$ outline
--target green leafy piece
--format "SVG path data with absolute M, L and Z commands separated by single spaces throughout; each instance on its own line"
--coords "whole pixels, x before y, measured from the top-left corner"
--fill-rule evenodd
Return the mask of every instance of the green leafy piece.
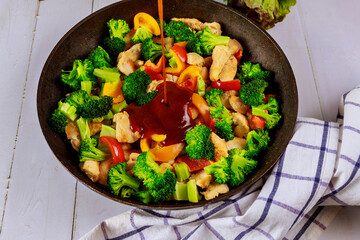
M 86 59 L 84 61 L 80 60 L 76 60 L 73 62 L 73 66 L 72 70 L 68 71 L 62 70 L 61 79 L 62 82 L 73 90 L 80 90 L 81 88 L 81 82 L 84 81 L 88 81 L 92 82 L 92 87 L 98 86 L 97 85 L 97 80 L 93 74 L 94 68 L 93 64 L 90 60 Z
M 87 160 L 100 161 L 106 160 L 109 156 L 108 154 L 100 150 L 96 147 L 98 143 L 97 139 L 93 138 L 85 138 L 81 143 L 79 150 L 79 158 L 80 162 L 83 162 Z
M 94 68 L 100 68 L 104 67 L 111 68 L 113 67 L 113 62 L 108 53 L 100 46 L 97 47 L 97 48 L 90 52 L 88 58 L 93 64 Z
M 207 174 L 212 174 L 216 177 L 215 181 L 220 184 L 224 184 L 224 183 L 228 182 L 228 181 L 230 177 L 230 172 L 228 160 L 224 157 L 221 157 L 221 159 L 219 161 L 215 162 L 210 165 L 205 167 L 204 170 Z
M 164 31 L 166 35 L 170 37 L 175 39 L 175 42 L 186 41 L 188 41 L 194 37 L 195 35 L 191 28 L 187 26 L 184 22 L 180 21 L 176 21 L 172 20 L 164 27 Z
M 185 140 L 187 144 L 185 150 L 186 148 L 187 155 L 192 159 L 201 159 L 205 158 L 210 160 L 214 160 L 215 156 L 215 150 L 214 145 L 211 141 L 210 139 L 211 129 L 208 127 L 204 125 L 198 125 L 193 128 L 186 133 Z
M 257 162 L 248 156 L 246 151 L 245 150 L 235 149 L 237 148 L 229 150 L 229 155 L 227 159 L 230 167 L 230 175 L 229 184 L 234 187 L 239 185 L 245 180 L 245 176 L 251 172 L 257 166 Z
M 125 170 L 127 163 L 125 162 L 121 162 L 121 163 L 114 165 L 116 166 L 111 167 L 108 173 L 107 184 L 108 182 L 108 187 L 113 194 L 118 195 L 119 195 L 120 191 L 123 197 L 130 194 L 130 195 L 134 194 L 129 190 L 125 190 L 129 188 L 131 189 L 136 190 L 140 187 L 140 182 L 136 179 L 127 174 L 126 169 Z M 124 190 L 121 189 L 125 188 Z M 124 193 L 122 192 L 125 191 Z

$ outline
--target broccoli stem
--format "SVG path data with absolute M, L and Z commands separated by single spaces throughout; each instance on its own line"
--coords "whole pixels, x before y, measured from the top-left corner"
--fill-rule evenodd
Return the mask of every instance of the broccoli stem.
M 88 124 L 88 120 L 81 117 L 76 121 L 80 134 L 82 140 L 83 140 L 87 138 L 90 138 L 90 129 Z
M 185 201 L 189 200 L 188 195 L 187 184 L 185 183 L 181 183 L 177 182 L 175 186 L 175 188 L 174 199 L 180 201 Z
M 116 131 L 115 129 L 111 127 L 106 125 L 102 125 L 101 131 L 100 133 L 100 137 L 105 136 L 109 136 L 115 138 L 116 138 Z
M 85 91 L 90 95 L 92 88 L 92 82 L 90 81 L 81 81 L 81 90 L 84 90 Z
M 76 113 L 77 109 L 73 106 L 69 105 L 71 104 L 59 102 L 59 106 L 60 112 L 66 116 L 66 117 L 72 121 L 73 121 L 77 118 L 77 114 Z
M 124 99 L 124 101 L 112 105 L 112 109 L 111 109 L 114 114 L 118 113 L 124 109 L 129 105 L 127 103 Z
M 175 172 L 177 177 L 177 181 L 181 182 L 189 178 L 190 176 L 189 168 L 188 167 L 186 163 L 179 163 L 181 164 L 176 164 L 175 167 Z
M 112 82 L 110 83 L 116 82 L 120 80 L 120 73 L 112 70 L 106 69 L 107 68 L 103 69 L 95 68 L 93 74 L 94 75 L 97 77 L 98 77 L 105 82 Z
M 199 200 L 199 195 L 196 183 L 194 179 L 192 179 L 188 181 L 187 186 L 187 190 L 188 198 L 189 202 L 192 202 L 197 203 Z

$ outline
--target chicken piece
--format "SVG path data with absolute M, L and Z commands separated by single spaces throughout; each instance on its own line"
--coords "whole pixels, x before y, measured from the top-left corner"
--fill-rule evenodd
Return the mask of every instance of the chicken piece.
M 212 64 L 213 61 L 212 56 L 207 56 L 209 57 L 205 57 L 204 60 L 204 66 L 208 68 L 210 68 Z
M 230 39 L 228 45 L 229 48 L 232 55 L 236 54 L 240 49 L 243 50 L 243 48 L 241 44 L 235 39 Z
M 210 23 L 209 22 L 205 22 L 202 27 L 203 27 L 204 30 L 205 27 L 209 27 L 212 33 L 217 35 L 221 35 L 222 33 L 221 26 L 218 22 L 214 22 Z
M 107 186 L 107 181 L 108 171 L 110 170 L 112 162 L 113 162 L 112 158 L 107 159 L 109 160 L 101 161 L 100 163 L 99 170 L 100 172 L 98 182 L 103 185 L 106 186 Z
M 211 81 L 215 81 L 219 79 L 219 76 L 224 66 L 230 57 L 231 55 L 229 48 L 226 46 L 219 45 L 221 46 L 216 46 L 213 51 L 212 56 L 213 62 L 210 68 L 209 76 Z
M 153 80 L 147 87 L 147 92 L 151 92 L 156 90 L 157 86 L 161 84 L 162 82 L 163 84 L 163 80 Z
M 100 132 L 103 124 L 100 122 L 91 122 L 90 124 L 89 122 L 90 135 L 92 136 Z
M 178 78 L 179 77 L 171 74 L 166 74 L 166 78 L 168 82 L 169 81 L 176 83 L 176 82 Z
M 218 196 L 220 195 L 218 194 L 223 194 L 229 192 L 229 188 L 227 184 L 223 184 L 213 183 L 209 185 L 209 186 L 205 192 L 201 192 L 202 195 L 204 195 L 205 199 L 208 200 L 212 199 Z
M 77 151 L 79 151 L 79 148 L 81 144 L 81 138 L 80 133 L 77 126 L 75 122 L 69 121 L 68 120 L 68 125 L 66 126 L 65 131 L 67 137 L 70 141 L 73 148 Z
M 235 138 L 226 142 L 227 147 L 229 151 L 232 149 L 238 148 L 241 149 L 245 149 L 246 141 L 246 139 L 237 137 L 235 137 Z
M 130 31 L 130 32 L 126 34 L 124 38 L 125 44 L 124 50 L 128 50 L 133 44 L 133 42 L 131 40 L 133 37 L 135 33 L 135 31 Z
M 234 96 L 239 92 L 234 90 L 228 90 L 230 91 L 225 91 L 221 96 L 221 100 L 223 105 L 228 109 L 231 109 L 231 104 L 230 106 L 229 100 L 231 96 Z
M 234 96 L 230 96 L 229 101 L 229 103 L 232 109 L 239 113 L 244 114 L 249 111 L 249 106 L 244 104 L 242 100 L 237 96 L 233 95 Z
M 226 62 L 224 66 L 219 75 L 220 82 L 221 81 L 229 81 L 234 80 L 237 70 L 237 68 L 238 62 L 236 58 L 232 55 Z
M 199 68 L 203 66 L 205 62 L 203 57 L 198 54 L 194 52 L 189 52 L 191 53 L 187 53 L 187 62 L 188 64 L 198 66 Z
M 136 71 L 136 67 L 135 62 L 137 60 L 141 57 L 141 43 L 137 44 L 136 44 L 126 51 L 122 52 L 118 55 L 117 62 L 117 67 L 120 71 L 126 75 L 128 75 Z
M 91 160 L 87 160 L 81 163 L 80 162 L 80 167 L 83 172 L 85 172 L 85 173 L 93 182 L 97 182 L 99 180 L 100 172 L 100 162 Z
M 174 167 L 170 164 L 167 162 L 163 162 L 165 163 L 161 163 L 159 166 L 161 172 L 164 173 L 166 172 L 166 168 L 167 169 L 173 170 Z
M 139 60 L 139 59 L 135 61 L 134 64 L 136 68 L 139 68 L 144 65 L 144 61 L 143 60 Z
M 215 149 L 215 160 L 218 161 L 221 159 L 221 156 L 226 157 L 228 157 L 228 150 L 226 145 L 226 141 L 225 140 L 221 138 L 213 132 L 212 131 L 210 138 L 210 139 L 214 145 Z
M 204 29 L 204 24 L 202 22 L 195 18 L 172 18 L 171 20 L 177 21 L 181 21 L 185 23 L 185 25 L 189 26 L 192 30 L 195 30 L 200 31 Z
M 164 40 L 164 45 L 166 50 L 168 51 L 173 47 L 174 43 L 174 38 L 169 37 L 165 37 Z
M 200 74 L 203 80 L 204 80 L 206 85 L 208 85 L 210 82 L 209 77 L 209 73 L 207 68 L 205 67 L 201 67 L 200 70 Z
M 128 174 L 133 176 L 134 175 L 133 168 L 135 166 L 137 158 L 140 154 L 135 152 L 132 152 L 129 156 L 129 158 L 127 162 L 126 170 Z
M 212 179 L 212 175 L 208 174 L 203 170 L 201 170 L 196 173 L 191 175 L 189 179 L 189 180 L 194 179 L 195 179 L 196 185 L 202 188 L 208 188 Z
M 250 130 L 249 124 L 247 119 L 246 116 L 240 113 L 236 112 L 237 113 L 232 113 L 233 118 L 233 122 L 236 127 L 234 128 L 234 132 L 235 136 L 240 137 L 246 137 Z
M 134 132 L 131 130 L 130 125 L 129 114 L 125 111 L 124 111 L 114 115 L 113 121 L 116 122 L 116 139 L 121 143 L 133 143 L 137 141 L 140 137 L 141 136 L 139 132 L 138 131 Z
M 199 110 L 198 112 L 197 108 L 190 106 L 189 107 L 189 111 L 191 114 L 190 115 L 192 119 L 196 119 L 198 117 L 199 113 Z

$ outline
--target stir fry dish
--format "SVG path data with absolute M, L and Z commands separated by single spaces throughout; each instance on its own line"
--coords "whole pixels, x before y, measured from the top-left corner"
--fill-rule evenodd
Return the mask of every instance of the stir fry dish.
M 242 61 L 243 46 L 235 39 L 222 35 L 221 26 L 216 22 L 202 22 L 194 18 L 174 18 L 169 21 L 163 21 L 163 26 L 151 16 L 141 11 L 134 18 L 133 28 L 125 21 L 112 19 L 107 22 L 108 33 L 99 46 L 92 50 L 86 59 L 78 59 L 73 62 L 72 69 L 62 70 L 60 79 L 67 94 L 58 102 L 58 106 L 49 118 L 49 123 L 53 130 L 67 138 L 78 153 L 79 167 L 91 180 L 107 187 L 112 194 L 144 203 L 162 203 L 166 201 L 187 201 L 195 203 L 203 199 L 209 200 L 228 192 L 230 188 L 241 185 L 261 160 L 258 155 L 267 148 L 270 140 L 269 130 L 273 129 L 280 121 L 279 105 L 274 94 L 267 91 L 273 77 L 271 72 L 264 69 L 256 63 Z

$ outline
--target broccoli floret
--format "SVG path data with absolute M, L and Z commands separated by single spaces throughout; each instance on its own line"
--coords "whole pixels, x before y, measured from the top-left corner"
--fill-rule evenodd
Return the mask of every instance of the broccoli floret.
M 109 53 L 109 55 L 113 61 L 117 61 L 116 60 L 120 52 L 122 52 L 125 48 L 126 44 L 124 40 L 124 39 L 116 37 L 110 38 L 111 37 L 106 37 L 103 42 L 105 50 Z
M 88 59 L 92 62 L 94 67 L 96 68 L 100 68 L 105 67 L 111 68 L 113 64 L 113 62 L 108 53 L 100 46 L 98 46 L 98 47 L 89 53 Z
M 215 128 L 218 132 L 217 133 L 220 137 L 225 139 L 227 141 L 232 139 L 235 137 L 233 132 L 232 125 L 233 124 L 232 117 L 230 113 L 227 108 L 223 105 L 221 100 L 221 96 L 224 92 L 223 90 L 219 89 L 213 88 L 205 94 L 205 98 L 209 105 L 210 113 L 211 118 L 215 118 Z
M 109 27 L 109 33 L 111 38 L 115 38 L 114 37 L 123 39 L 127 33 L 130 32 L 130 28 L 126 21 L 121 19 L 117 20 L 112 19 L 107 22 L 107 26 Z
M 235 148 L 229 151 L 229 155 L 227 159 L 229 164 L 230 170 L 230 175 L 229 184 L 234 187 L 240 185 L 245 179 L 245 175 L 249 174 L 256 166 L 257 162 L 249 157 L 246 152 L 247 151 L 243 150 Z
M 150 203 L 152 201 L 152 197 L 151 196 L 150 191 L 138 191 L 134 193 L 133 197 L 137 200 L 146 204 Z
M 248 133 L 246 141 L 245 150 L 247 151 L 247 155 L 251 157 L 253 157 L 257 155 L 262 151 L 267 148 L 270 138 L 268 134 L 268 131 L 261 129 L 256 129 L 258 130 L 253 130 Z
M 265 127 L 268 129 L 272 129 L 273 128 L 277 125 L 281 118 L 281 116 L 278 112 L 278 107 L 279 109 L 278 103 L 275 98 L 271 97 L 270 96 L 268 103 L 262 105 L 256 106 L 252 106 L 252 114 L 264 118 L 266 121 Z
M 205 29 L 200 32 L 197 33 L 193 38 L 188 41 L 187 46 L 187 47 L 190 51 L 195 52 L 203 56 L 207 56 L 211 55 L 213 50 L 215 46 L 222 45 L 228 45 L 230 38 L 231 37 L 218 35 L 212 33 L 209 27 L 206 27 Z
M 61 134 L 65 133 L 65 129 L 68 123 L 66 116 L 58 109 L 56 109 L 52 114 L 51 118 L 49 120 L 49 124 L 52 129 L 56 132 Z
M 260 64 L 256 64 L 249 62 L 245 62 L 240 66 L 236 77 L 239 79 L 242 85 L 256 79 L 261 79 L 267 81 L 269 81 L 271 78 L 271 72 L 266 70 L 262 70 Z
M 139 105 L 143 105 L 149 102 L 157 95 L 157 91 L 155 91 L 148 93 L 146 91 L 148 84 L 150 84 L 152 80 L 151 81 L 150 75 L 146 73 L 143 71 L 137 71 L 135 72 L 130 74 L 124 78 L 123 88 L 122 86 L 123 93 L 127 103 L 135 102 Z
M 136 43 L 141 43 L 145 40 L 148 39 L 152 39 L 153 37 L 153 35 L 144 27 L 139 27 L 136 31 L 132 39 L 131 40 L 133 43 L 138 44 Z
M 242 86 L 239 92 L 240 97 L 244 104 L 253 106 L 257 106 L 264 103 L 263 98 L 264 100 L 265 96 L 264 91 L 267 86 L 268 88 L 268 84 L 269 83 L 264 80 L 260 79 L 256 79 Z
M 211 129 L 208 127 L 204 125 L 198 125 L 193 128 L 186 133 L 185 140 L 187 144 L 186 149 L 187 155 L 192 159 L 200 159 L 198 160 L 205 158 L 210 160 L 214 160 L 215 156 L 215 150 L 214 145 L 211 141 L 210 139 Z
M 127 194 L 131 196 L 133 192 L 130 191 L 132 190 L 136 190 L 139 188 L 140 182 L 136 179 L 132 177 L 128 174 L 127 173 L 125 169 L 127 164 L 126 162 L 122 162 L 110 168 L 108 172 L 108 176 L 107 180 L 108 186 L 111 192 L 116 195 L 120 195 L 119 194 L 121 190 L 121 196 L 123 197 L 127 197 Z
M 277 113 L 279 108 L 279 104 L 278 103 L 274 97 L 269 97 L 268 102 L 265 104 L 263 104 L 252 108 L 255 108 L 259 110 L 265 110 L 269 112 L 267 113 Z M 255 113 L 254 115 L 256 115 Z
M 81 143 L 79 150 L 79 156 L 80 162 L 83 162 L 87 160 L 100 161 L 106 160 L 109 157 L 108 154 L 96 148 L 97 144 L 97 139 L 93 138 L 85 138 Z
M 133 189 L 129 187 L 123 187 L 121 191 L 120 196 L 123 198 L 130 198 L 134 195 L 136 191 Z
M 154 202 L 156 203 L 160 203 L 169 199 L 169 197 L 173 194 L 175 190 L 176 178 L 174 173 L 172 173 L 170 169 L 166 169 L 165 173 L 162 173 L 158 164 L 152 159 L 150 151 L 144 152 L 139 155 L 137 159 L 136 163 L 133 169 L 134 171 L 134 175 L 140 179 L 143 180 L 143 184 L 148 188 Z
M 76 107 L 73 106 L 68 103 L 64 103 L 61 101 L 59 101 L 58 104 L 58 108 L 62 114 L 66 116 L 66 117 L 72 121 L 74 121 L 77 117 L 77 111 Z
M 141 46 L 143 58 L 146 60 L 150 60 L 149 59 L 153 62 L 155 62 L 155 59 L 160 56 L 162 55 L 162 48 L 160 44 L 157 44 L 152 41 L 154 40 L 149 38 L 144 40 Z
M 170 37 L 175 39 L 175 42 L 186 41 L 188 41 L 194 37 L 196 35 L 191 30 L 184 22 L 180 21 L 175 21 L 171 20 L 164 28 L 164 31 L 166 35 Z
M 80 90 L 75 92 L 74 92 L 68 96 L 65 100 L 65 103 L 68 103 L 73 106 L 77 109 L 76 113 L 80 116 L 82 117 L 91 119 L 100 117 L 104 116 L 108 114 L 112 107 L 112 103 L 113 103 L 112 97 L 108 96 L 92 96 L 88 95 L 86 91 Z
M 230 175 L 229 174 L 229 165 L 228 161 L 225 157 L 221 157 L 221 160 L 218 161 L 204 168 L 204 171 L 208 174 L 214 174 L 216 182 L 221 184 L 226 183 L 229 179 Z
M 84 81 L 91 81 L 93 87 L 97 86 L 97 80 L 95 76 L 93 74 L 94 68 L 93 64 L 90 60 L 86 59 L 83 61 L 79 60 L 75 60 L 73 63 L 73 67 L 71 71 L 67 71 L 63 70 L 62 69 L 61 80 L 65 85 L 70 87 L 73 90 L 79 90 L 81 87 L 81 82 Z

